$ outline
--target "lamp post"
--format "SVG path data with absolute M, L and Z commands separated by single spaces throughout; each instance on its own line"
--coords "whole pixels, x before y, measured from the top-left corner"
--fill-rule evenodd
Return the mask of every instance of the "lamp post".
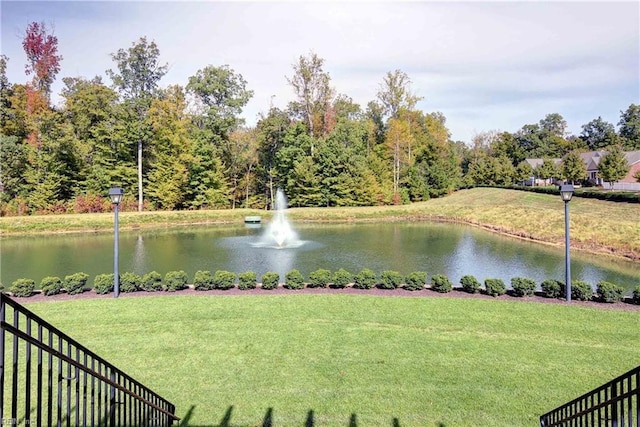
M 559 186 L 559 191 L 565 206 L 565 276 L 566 298 L 567 302 L 571 302 L 571 283 L 570 260 L 570 253 L 569 224 L 569 210 L 568 205 L 574 193 L 574 187 L 570 184 L 564 184 Z
M 118 217 L 119 205 L 122 199 L 123 195 L 123 188 L 114 187 L 109 190 L 109 196 L 114 206 L 114 275 L 114 298 L 117 298 L 119 295 L 119 278 L 118 267 L 119 253 L 118 248 L 119 234 L 119 228 Z

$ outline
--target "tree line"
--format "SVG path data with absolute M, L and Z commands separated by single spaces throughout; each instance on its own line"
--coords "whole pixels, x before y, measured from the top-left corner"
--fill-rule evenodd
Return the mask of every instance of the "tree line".
M 524 125 L 518 132 L 484 132 L 475 136 L 471 144 L 452 140 L 442 112 L 422 112 L 415 107 L 421 98 L 412 91 L 410 77 L 399 69 L 384 74 L 375 98 L 363 107 L 346 94 L 336 92 L 322 58 L 312 52 L 297 58 L 287 79 L 295 98 L 285 109 L 270 107 L 253 126 L 246 126 L 240 113 L 254 94 L 246 80 L 228 65 L 205 65 L 183 85 L 160 86 L 168 66 L 161 61 L 159 46 L 144 37 L 112 54 L 113 68 L 104 71 L 111 81 L 108 85 L 101 78 L 63 77 L 62 106 L 51 106 L 51 86 L 61 69 L 57 39 L 42 22 L 28 25 L 22 42 L 28 61 L 24 70 L 32 79 L 24 83 L 11 83 L 6 76 L 7 56 L 0 56 L 0 212 L 4 215 L 67 212 L 93 212 L 111 209 L 105 197 L 110 186 L 122 186 L 126 192 L 124 209 L 270 208 L 277 187 L 285 190 L 291 206 L 350 206 L 407 203 L 445 195 L 463 186 L 482 184 L 511 184 L 534 174 L 526 167 L 525 158 L 565 158 L 564 165 L 570 164 L 580 151 L 602 149 L 617 153 L 640 148 L 640 105 L 631 104 L 621 115 L 617 128 L 599 117 L 582 126 L 580 136 L 568 135 L 566 122 L 559 113 L 549 114 L 538 123 Z M 563 171 L 548 160 L 537 174 L 578 180 L 585 177 L 565 166 Z

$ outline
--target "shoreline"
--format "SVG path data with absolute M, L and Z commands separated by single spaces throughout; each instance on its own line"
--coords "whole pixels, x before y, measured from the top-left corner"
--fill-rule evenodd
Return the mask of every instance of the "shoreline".
M 293 207 L 287 209 L 287 215 L 292 223 L 311 224 L 417 222 L 422 221 L 464 224 L 492 233 L 558 248 L 564 246 L 564 215 L 561 201 L 557 196 L 494 188 L 475 188 L 456 191 L 446 196 L 408 204 L 354 207 Z M 576 251 L 601 256 L 611 260 L 640 263 L 640 205 L 581 198 L 572 201 L 571 232 L 571 248 Z M 180 227 L 205 226 L 242 227 L 245 216 L 260 216 L 265 224 L 272 219 L 274 211 L 254 208 L 166 211 L 120 211 L 120 231 L 155 230 L 167 230 Z M 113 233 L 113 212 L 30 216 L 0 217 L 0 238 L 51 235 Z
M 305 218 L 293 221 L 307 224 L 338 223 L 404 222 L 428 222 L 462 224 L 481 229 L 491 233 L 513 238 L 555 247 L 564 247 L 564 241 L 560 242 L 542 238 L 523 230 L 510 230 L 502 226 L 456 217 L 424 215 L 414 215 L 410 214 L 405 216 L 394 215 L 386 217 L 357 218 L 353 217 L 324 219 L 313 219 Z M 172 223 L 162 221 L 139 224 L 126 224 L 119 227 L 119 231 L 153 230 L 195 226 L 240 226 L 237 220 L 219 220 L 201 220 Z M 572 240 L 571 248 L 584 253 L 606 256 L 618 260 L 640 263 L 640 252 L 632 251 L 621 251 L 618 247 L 588 245 L 581 242 Z M 110 227 L 89 227 L 76 229 L 51 229 L 21 232 L 8 232 L 1 230 L 0 237 L 31 237 L 47 235 L 62 235 L 110 233 L 114 230 Z

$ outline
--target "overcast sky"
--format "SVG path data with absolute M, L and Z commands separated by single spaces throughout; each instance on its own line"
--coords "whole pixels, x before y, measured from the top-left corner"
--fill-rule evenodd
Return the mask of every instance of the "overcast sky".
M 294 96 L 286 80 L 299 56 L 314 52 L 324 60 L 336 92 L 348 95 L 363 107 L 374 98 L 386 72 L 400 69 L 410 76 L 414 93 L 424 98 L 417 107 L 426 112 L 443 112 L 453 139 L 470 142 L 475 134 L 491 130 L 516 131 L 526 124 L 536 123 L 548 113 L 559 113 L 567 120 L 571 134 L 580 134 L 582 125 L 599 116 L 617 126 L 621 111 L 640 101 L 640 1 L 611 2 L 504 2 L 480 2 L 422 1 L 404 2 L 324 1 L 320 2 L 124 1 L 50 1 L 41 2 L 1 0 L 1 52 L 9 57 L 7 76 L 12 83 L 25 83 L 28 78 L 24 73 L 26 58 L 21 43 L 26 26 L 33 21 L 42 21 L 54 28 L 63 62 L 52 92 L 59 95 L 62 77 L 102 77 L 105 84 L 112 84 L 104 71 L 116 67 L 109 54 L 128 47 L 144 36 L 158 44 L 161 61 L 169 64 L 169 71 L 160 83 L 187 85 L 188 78 L 207 65 L 228 65 L 244 77 L 255 94 L 243 112 L 249 126 L 255 124 L 258 114 L 267 112 L 271 103 L 283 109 Z

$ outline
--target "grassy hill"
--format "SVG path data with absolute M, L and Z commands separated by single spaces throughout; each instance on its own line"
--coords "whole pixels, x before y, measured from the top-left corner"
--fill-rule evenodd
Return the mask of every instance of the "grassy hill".
M 492 231 L 553 244 L 564 244 L 564 206 L 559 196 L 492 188 L 477 188 L 459 191 L 446 197 L 408 205 L 395 206 L 319 208 L 291 208 L 288 216 L 295 221 L 371 221 L 434 220 L 462 222 L 482 227 Z M 574 197 L 570 204 L 572 247 L 592 252 L 605 253 L 640 261 L 640 205 L 612 202 Z M 261 215 L 267 220 L 272 213 L 266 211 L 251 209 L 229 210 L 152 212 L 121 212 L 120 217 L 120 229 L 154 228 L 196 224 L 241 223 L 246 215 Z M 113 213 L 97 214 L 37 216 L 0 218 L 0 233 L 4 235 L 65 232 L 111 231 L 113 226 Z

